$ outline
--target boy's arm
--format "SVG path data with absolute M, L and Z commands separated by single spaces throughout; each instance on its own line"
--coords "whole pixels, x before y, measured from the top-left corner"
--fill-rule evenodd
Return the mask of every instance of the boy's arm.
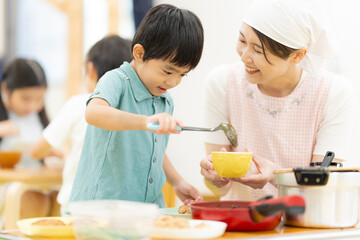
M 172 186 L 173 186 L 178 182 L 184 181 L 183 179 L 174 167 L 168 158 L 166 154 L 165 154 L 164 158 L 163 167 L 166 177 L 168 183 Z
M 163 167 L 167 180 L 172 187 L 173 187 L 175 192 L 180 199 L 185 204 L 186 204 L 192 201 L 197 201 L 202 200 L 202 197 L 199 191 L 185 181 L 183 179 L 177 171 L 173 166 L 167 156 L 166 154 L 164 157 Z
M 92 125 L 103 129 L 112 131 L 131 130 L 146 130 L 146 116 L 127 112 L 111 107 L 108 102 L 103 99 L 99 98 L 93 98 L 88 104 L 86 109 L 86 113 L 85 117 L 87 122 Z
M 180 125 L 182 128 L 182 123 L 177 120 L 167 113 L 159 113 L 151 116 L 147 116 L 138 114 L 131 113 L 124 111 L 111 107 L 107 101 L 103 99 L 99 98 L 93 98 L 88 104 L 86 111 L 85 117 L 87 122 L 92 125 L 103 129 L 112 131 L 135 130 L 145 130 L 150 131 L 154 133 L 161 134 L 167 134 L 171 133 L 176 134 L 181 133 L 176 130 L 176 125 Z M 156 131 L 152 131 L 146 128 L 146 124 L 150 122 L 159 122 L 159 127 Z

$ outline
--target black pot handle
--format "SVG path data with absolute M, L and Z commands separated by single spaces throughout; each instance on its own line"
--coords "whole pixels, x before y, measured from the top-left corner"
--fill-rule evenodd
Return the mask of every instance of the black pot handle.
M 300 214 L 305 212 L 305 201 L 303 197 L 299 195 L 290 195 L 274 199 L 273 198 L 260 201 L 254 202 L 249 205 L 249 212 L 251 217 L 254 222 L 261 222 L 265 217 L 272 216 L 276 214 L 280 211 L 283 211 L 290 215 Z
M 322 162 L 322 163 L 320 167 L 329 167 L 332 161 L 335 156 L 335 153 L 330 151 L 327 151 Z
M 328 181 L 329 177 L 330 171 L 328 167 L 331 163 L 334 157 L 335 157 L 335 153 L 330 151 L 328 151 L 325 155 L 320 167 L 295 168 L 293 169 L 296 180 L 299 185 L 318 186 L 326 185 Z

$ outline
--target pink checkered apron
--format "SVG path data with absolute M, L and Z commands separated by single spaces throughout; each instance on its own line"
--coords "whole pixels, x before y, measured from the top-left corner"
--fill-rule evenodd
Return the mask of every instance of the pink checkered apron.
M 238 135 L 238 146 L 237 151 L 244 151 L 245 147 L 249 148 L 257 159 L 265 159 L 270 160 L 284 168 L 291 168 L 301 166 L 308 166 L 311 161 L 312 155 L 316 142 L 316 136 L 324 116 L 324 108 L 330 87 L 330 81 L 324 77 L 315 78 L 309 74 L 304 73 L 302 80 L 290 95 L 281 98 L 268 96 L 261 93 L 257 85 L 248 83 L 245 78 L 244 66 L 240 63 L 229 67 L 227 79 L 227 97 L 228 121 L 236 128 Z M 277 196 L 277 189 L 269 183 L 262 189 L 256 190 L 233 181 L 231 189 L 223 199 L 252 200 L 256 200 L 266 195 L 270 195 Z M 258 172 L 252 163 L 251 173 Z

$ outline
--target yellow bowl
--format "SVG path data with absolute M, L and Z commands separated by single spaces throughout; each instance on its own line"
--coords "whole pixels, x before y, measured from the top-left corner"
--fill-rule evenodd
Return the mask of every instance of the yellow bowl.
M 247 173 L 250 168 L 252 159 L 252 153 L 246 152 L 212 152 L 212 161 L 216 172 L 222 177 L 229 177 L 231 178 L 242 177 Z

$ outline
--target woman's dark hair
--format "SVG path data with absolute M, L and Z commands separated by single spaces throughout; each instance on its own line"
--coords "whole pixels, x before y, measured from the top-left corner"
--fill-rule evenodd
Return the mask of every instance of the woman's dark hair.
M 3 75 L 1 79 L 1 83 L 6 83 L 7 87 L 11 94 L 14 90 L 23 88 L 32 87 L 47 87 L 47 83 L 46 78 L 44 71 L 38 62 L 32 60 L 17 58 L 8 64 L 4 69 Z M 1 90 L 0 92 L 0 121 L 8 120 L 9 118 L 7 109 L 6 109 L 1 97 Z M 44 106 L 43 109 L 39 113 L 40 120 L 44 128 L 49 124 L 49 120 L 46 114 Z
M 299 49 L 290 48 L 268 37 L 254 28 L 252 26 L 252 28 L 258 37 L 261 43 L 262 48 L 265 58 L 266 59 L 268 63 L 272 64 L 268 59 L 265 52 L 264 46 L 273 54 L 276 56 L 280 57 L 280 58 L 285 60 L 295 51 Z
M 131 48 L 133 48 L 135 44 L 140 44 L 144 47 L 145 51 L 143 58 L 144 61 L 155 59 L 160 59 L 167 60 L 179 67 L 185 67 L 189 66 L 191 69 L 195 68 L 200 60 L 202 54 L 204 37 L 202 24 L 198 17 L 195 14 L 188 10 L 181 9 L 169 4 L 162 4 L 151 8 L 142 21 L 136 32 L 132 42 Z
M 86 63 L 91 62 L 93 63 L 99 79 L 108 71 L 118 67 L 125 61 L 130 62 L 132 58 L 131 55 L 131 42 L 120 37 L 116 35 L 112 35 L 103 38 L 92 46 L 87 55 Z

